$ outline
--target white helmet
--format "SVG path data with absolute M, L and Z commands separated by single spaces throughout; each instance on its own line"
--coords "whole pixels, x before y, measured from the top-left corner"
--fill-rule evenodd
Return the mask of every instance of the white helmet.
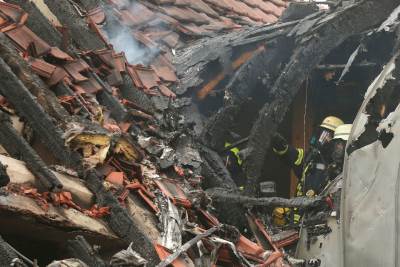
M 351 131 L 352 127 L 352 124 L 343 124 L 339 126 L 335 129 L 333 140 L 334 139 L 341 139 L 345 141 L 348 141 Z

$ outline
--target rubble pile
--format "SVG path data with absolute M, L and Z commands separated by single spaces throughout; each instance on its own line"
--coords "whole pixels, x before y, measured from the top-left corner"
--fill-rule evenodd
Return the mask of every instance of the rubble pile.
M 245 195 L 239 190 L 214 146 L 220 132 L 213 135 L 213 127 L 222 128 L 226 112 L 239 101 L 233 87 L 233 98 L 226 100 L 221 111 L 206 124 L 204 116 L 200 115 L 206 134 L 199 135 L 197 122 L 192 121 L 194 102 L 205 98 L 228 78 L 239 79 L 239 88 L 244 81 L 234 72 L 245 73 L 249 63 L 269 49 L 264 43 L 268 40 L 279 43 L 286 34 L 304 41 L 299 47 L 307 49 L 318 48 L 319 42 L 311 42 L 310 46 L 304 40 L 313 38 L 306 32 L 327 33 L 331 21 L 337 33 L 348 24 L 341 23 L 350 8 L 330 14 L 319 11 L 306 19 L 285 16 L 288 21 L 266 26 L 277 21 L 289 3 L 281 0 L 261 1 L 183 1 L 175 6 L 175 1 L 106 1 L 76 0 L 44 1 L 51 12 L 51 17 L 31 1 L 0 1 L 0 182 L 3 187 L 0 194 L 1 234 L 9 237 L 39 240 L 58 256 L 42 251 L 40 266 L 191 266 L 317 266 L 319 261 L 293 258 L 296 243 L 300 238 L 299 225 L 278 226 L 273 223 L 272 212 L 275 207 L 295 208 L 307 213 L 303 224 L 309 228 L 309 237 L 329 234 L 326 215 L 338 207 L 337 200 L 332 200 L 333 190 L 311 200 L 305 197 L 290 199 L 275 197 L 260 198 L 251 193 L 257 181 L 260 154 L 250 150 L 249 160 L 244 160 L 249 179 Z M 35 253 L 39 252 L 22 245 L 24 253 L 0 239 L 0 264 L 7 266 L 38 266 Z M 287 87 L 297 84 L 306 73 L 300 74 L 288 66 L 289 70 L 282 73 L 291 81 L 282 87 L 288 91 L 278 92 L 282 77 L 278 76 L 272 104 L 284 109 L 289 104 L 282 104 L 280 97 L 293 94 Z M 307 61 L 315 52 L 302 54 L 300 49 L 293 52 L 292 63 L 302 57 L 306 63 L 318 64 L 317 60 Z M 249 139 L 251 147 L 268 126 L 261 116 L 260 127 Z M 337 38 L 341 41 L 371 25 L 363 25 L 347 31 Z M 289 52 L 274 71 L 279 71 L 291 57 Z M 220 49 L 203 55 L 204 49 L 210 50 L 217 42 Z M 225 68 L 210 68 L 216 61 Z M 383 15 L 391 7 L 378 9 Z M 355 4 L 354 9 L 363 11 L 363 6 Z M 273 127 L 279 122 L 281 116 L 276 116 Z M 61 19 L 50 24 L 49 18 Z M 324 44 L 332 40 L 321 37 Z M 310 19 L 314 24 L 305 28 Z M 221 57 L 230 60 L 221 63 Z M 329 50 L 320 53 L 326 56 Z

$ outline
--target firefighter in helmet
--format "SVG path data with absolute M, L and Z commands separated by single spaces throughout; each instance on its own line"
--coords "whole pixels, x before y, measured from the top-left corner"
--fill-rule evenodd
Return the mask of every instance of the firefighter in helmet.
M 334 136 L 334 133 L 337 127 L 344 124 L 342 120 L 333 116 L 329 116 L 324 119 L 316 131 L 310 142 L 310 149 L 306 154 L 302 148 L 295 148 L 289 145 L 285 138 L 284 138 L 278 133 L 275 134 L 272 140 L 272 145 L 273 151 L 289 165 L 293 170 L 298 179 L 296 190 L 296 196 L 305 196 L 312 197 L 317 195 L 325 188 L 327 181 L 327 169 L 332 160 L 332 148 L 330 144 Z M 276 208 L 273 213 L 276 224 L 281 225 L 286 224 L 288 216 L 292 222 L 298 223 L 300 219 L 300 216 L 297 211 L 285 208 Z
M 352 127 L 352 124 L 343 124 L 336 128 L 332 142 L 332 148 L 331 161 L 327 169 L 328 170 L 327 175 L 327 179 L 326 184 L 327 184 L 334 179 L 340 174 L 342 173 L 344 160 L 345 152 L 346 145 L 350 135 Z
M 299 180 L 297 187 L 296 196 L 303 196 L 305 195 L 311 197 L 317 195 L 324 187 L 326 173 L 325 171 L 331 161 L 331 148 L 328 143 L 333 139 L 335 130 L 339 126 L 344 124 L 342 120 L 333 116 L 329 116 L 324 119 L 310 143 L 310 150 L 306 154 L 302 148 L 297 148 L 291 147 L 285 139 L 278 133 L 274 135 L 272 142 L 272 146 L 275 153 L 291 166 Z

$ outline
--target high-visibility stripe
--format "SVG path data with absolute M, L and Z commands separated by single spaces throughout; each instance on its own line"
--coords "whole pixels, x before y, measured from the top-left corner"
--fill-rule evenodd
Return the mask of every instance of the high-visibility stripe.
M 302 162 L 304 157 L 304 150 L 300 148 L 301 149 L 297 149 L 298 152 L 298 156 L 294 164 L 297 166 L 301 165 Z
M 239 154 L 240 151 L 239 148 L 235 147 L 229 150 L 235 155 L 235 156 L 239 165 L 242 165 L 243 162 L 240 157 Z M 225 147 L 229 147 L 231 144 L 227 142 L 225 143 Z
M 285 148 L 285 149 L 281 151 L 277 150 L 278 149 L 273 148 L 273 151 L 277 154 L 281 156 L 285 154 L 287 153 L 285 152 L 287 152 L 289 147 L 288 146 L 287 144 Z

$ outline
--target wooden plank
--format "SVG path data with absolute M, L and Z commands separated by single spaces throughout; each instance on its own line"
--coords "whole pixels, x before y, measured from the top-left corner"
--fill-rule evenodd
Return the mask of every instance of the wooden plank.
M 76 203 L 84 208 L 89 208 L 94 204 L 93 199 L 93 194 L 86 187 L 83 181 L 76 177 L 52 171 L 63 185 L 65 191 L 71 192 L 73 199 Z M 18 184 L 29 184 L 33 186 L 43 190 L 39 181 L 27 168 L 24 162 L 13 158 L 2 155 L 0 155 L 0 162 L 4 165 L 8 166 L 7 173 L 10 177 L 11 183 Z

